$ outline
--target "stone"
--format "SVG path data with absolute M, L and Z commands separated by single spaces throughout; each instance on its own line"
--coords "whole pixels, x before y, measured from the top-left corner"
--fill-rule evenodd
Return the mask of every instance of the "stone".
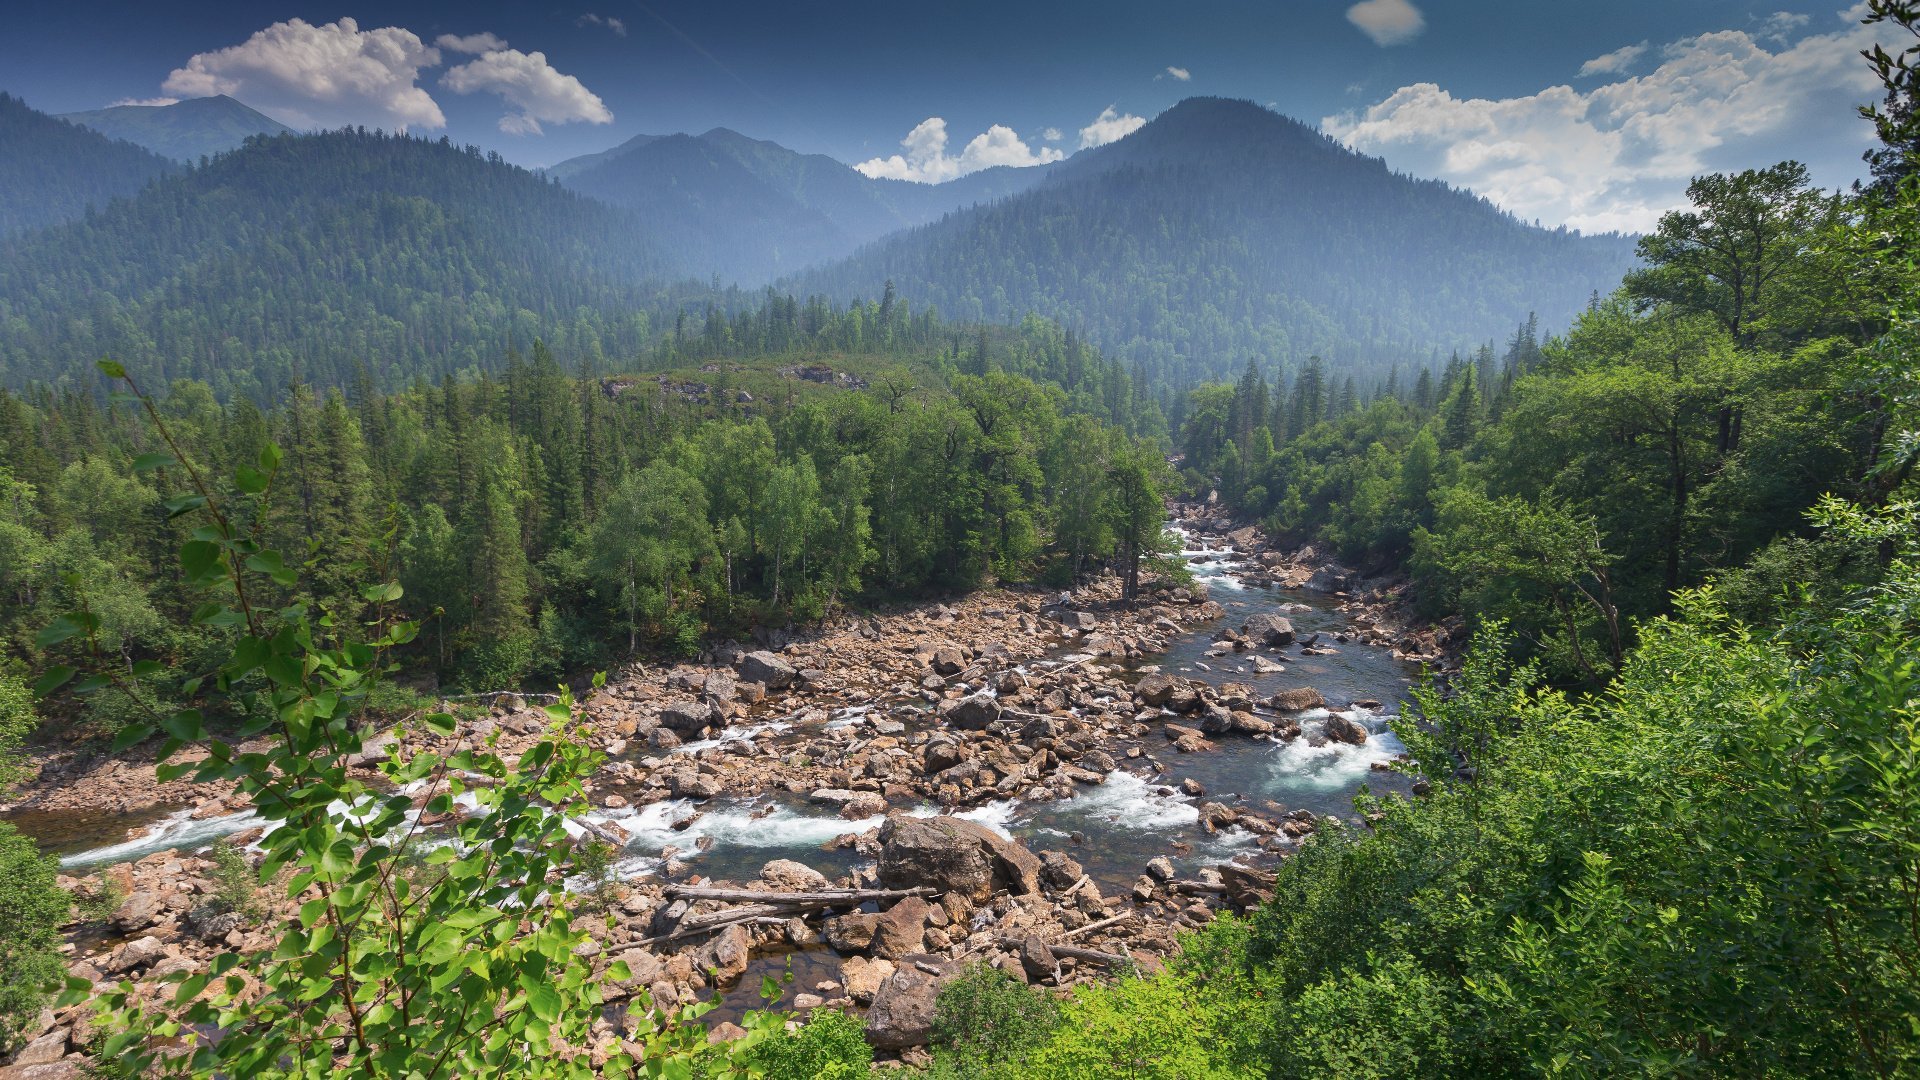
M 1370 734 L 1366 726 L 1341 713 L 1330 713 L 1325 722 L 1325 733 L 1330 740 L 1355 745 L 1364 745 Z
M 56 1027 L 29 1042 L 17 1052 L 12 1061 L 13 1066 L 41 1065 L 60 1061 L 67 1052 L 69 1041 L 69 1030 L 64 1027 Z
M 1278 692 L 1268 699 L 1267 705 L 1277 711 L 1284 712 L 1296 712 L 1325 706 L 1324 698 L 1318 690 L 1310 687 L 1299 687 Z
M 1083 866 L 1068 855 L 1058 851 L 1044 851 L 1038 854 L 1041 864 L 1041 877 L 1044 885 L 1055 890 L 1067 889 L 1076 883 L 1084 873 Z
M 152 892 L 137 892 L 128 897 L 113 914 L 110 919 L 112 926 L 125 934 L 148 929 L 165 919 L 168 906 L 163 895 Z
M 993 698 L 985 694 L 977 694 L 966 697 L 942 702 L 936 710 L 938 720 L 954 729 L 975 731 L 985 730 L 1000 718 L 1001 708 Z
M 1170 881 L 1174 879 L 1175 871 L 1170 861 L 1164 856 L 1158 856 L 1148 861 L 1146 871 L 1151 877 L 1160 881 Z
M 907 897 L 897 902 L 876 919 L 870 948 L 873 956 L 895 960 L 925 951 L 925 933 L 930 905 L 921 897 Z
M 944 646 L 934 650 L 930 663 L 932 670 L 938 675 L 950 677 L 962 671 L 966 665 L 966 656 L 959 648 L 951 646 Z
M 935 1018 L 938 991 L 945 980 L 913 967 L 905 967 L 895 971 L 882 982 L 873 997 L 867 1018 L 866 1032 L 869 1043 L 879 1049 L 896 1051 L 927 1044 Z
M 682 736 L 698 734 L 715 722 L 713 706 L 704 703 L 688 702 L 675 702 L 664 707 L 660 714 L 661 725 Z
M 836 951 L 845 954 L 865 952 L 870 946 L 877 929 L 879 915 L 865 912 L 856 912 L 825 920 L 825 931 L 827 942 Z
M 860 821 L 883 815 L 887 812 L 888 806 L 885 797 L 875 792 L 857 792 L 839 808 L 839 817 L 852 821 Z
M 714 970 L 716 982 L 723 985 L 733 982 L 746 972 L 751 952 L 751 939 L 745 925 L 735 924 L 717 932 L 699 951 L 696 966 L 700 971 Z
M 669 774 L 669 788 L 676 797 L 694 800 L 704 800 L 714 798 L 720 794 L 721 786 L 714 778 L 690 769 L 685 769 Z
M 795 860 L 779 859 L 770 861 L 763 866 L 760 872 L 760 880 L 782 891 L 807 891 L 829 888 L 829 881 L 822 873 Z
M 763 650 L 744 654 L 737 667 L 743 681 L 762 684 L 767 690 L 782 690 L 791 685 L 798 676 L 797 669 L 773 652 Z
M 925 772 L 930 775 L 942 772 L 966 761 L 972 754 L 964 745 L 954 741 L 942 740 L 930 743 L 925 749 L 923 758 Z
M 104 973 L 110 975 L 126 974 L 153 964 L 165 954 L 161 942 L 152 937 L 139 937 L 131 940 L 116 948 L 107 958 L 101 969 Z
M 1170 675 L 1155 673 L 1143 677 L 1134 686 L 1134 697 L 1147 706 L 1162 707 L 1170 700 L 1176 685 L 1175 681 Z
M 885 959 L 872 959 L 862 956 L 853 956 L 842 963 L 840 981 L 848 997 L 863 1005 L 872 1002 L 880 987 L 896 970 L 895 963 Z
M 1038 982 L 1055 977 L 1057 973 L 1057 958 L 1045 941 L 1037 935 L 1029 934 L 1022 942 L 1019 954 L 1021 964 L 1029 981 Z
M 896 815 L 888 818 L 880 831 L 879 878 L 888 887 L 930 886 L 942 892 L 955 892 L 977 903 L 1003 890 L 1018 896 L 1040 892 L 1040 861 L 1031 851 L 974 822 L 954 817 L 917 818 Z
M 1241 628 L 1241 633 L 1251 640 L 1267 647 L 1280 647 L 1293 643 L 1297 636 L 1290 621 L 1284 617 L 1268 614 L 1256 614 L 1246 619 Z

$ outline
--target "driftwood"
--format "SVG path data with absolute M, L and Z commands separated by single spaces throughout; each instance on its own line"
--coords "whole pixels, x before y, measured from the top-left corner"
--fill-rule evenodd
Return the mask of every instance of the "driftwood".
M 1048 943 L 1049 950 L 1057 956 L 1098 963 L 1110 966 L 1133 963 L 1132 957 L 1072 946 Z
M 725 902 L 803 907 L 822 907 L 934 895 L 939 891 L 930 887 L 919 887 L 908 889 L 832 889 L 788 892 L 702 886 L 668 885 L 665 892 L 675 898 L 693 900 L 713 900 Z
M 1138 913 L 1134 910 L 1130 909 L 1120 914 L 1097 921 L 1067 932 L 1063 937 L 1068 939 L 1097 932 L 1098 931 L 1133 919 Z

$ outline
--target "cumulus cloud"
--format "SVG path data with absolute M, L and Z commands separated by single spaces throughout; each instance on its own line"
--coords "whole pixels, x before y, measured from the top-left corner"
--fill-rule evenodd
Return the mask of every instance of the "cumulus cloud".
M 443 75 L 440 83 L 456 93 L 490 92 L 497 95 L 513 109 L 498 121 L 499 130 L 510 134 L 541 135 L 543 123 L 587 122 L 608 124 L 614 117 L 601 98 L 587 89 L 576 77 L 562 73 L 551 66 L 542 52 L 525 53 L 517 49 L 504 48 L 487 51 L 474 60 L 452 68 Z
M 436 39 L 436 45 L 442 49 L 463 54 L 478 55 L 507 48 L 508 42 L 491 33 L 484 32 L 476 34 L 462 36 L 443 34 Z
M 1408 0 L 1364 0 L 1348 8 L 1347 19 L 1365 33 L 1378 45 L 1384 47 L 1404 44 L 1418 37 L 1424 29 L 1425 23 L 1422 13 Z
M 1561 84 L 1520 98 L 1460 99 L 1432 82 L 1405 86 L 1366 110 L 1324 118 L 1323 130 L 1354 149 L 1383 156 L 1397 168 L 1467 186 L 1521 217 L 1590 230 L 1648 230 L 1663 212 L 1685 205 L 1684 188 L 1694 175 L 1764 166 L 1790 157 L 1807 163 L 1819 183 L 1840 187 L 1860 174 L 1859 154 L 1872 138 L 1871 128 L 1853 117 L 1853 106 L 1876 97 L 1879 86 L 1858 53 L 1878 40 L 1894 46 L 1893 30 L 1859 25 L 1859 7 L 1838 16 L 1845 24 L 1770 50 L 1748 31 L 1717 31 L 1666 45 L 1656 70 L 1580 91 Z
M 1811 21 L 1811 15 L 1781 11 L 1773 13 L 1761 20 L 1757 33 L 1759 37 L 1783 45 Z
M 592 26 L 605 28 L 621 38 L 627 36 L 627 27 L 622 19 L 610 16 L 604 17 L 594 13 L 587 13 L 579 17 L 576 21 L 576 25 L 582 27 Z
M 1186 82 L 1191 80 L 1191 74 L 1190 70 L 1182 67 L 1174 66 L 1168 66 L 1165 70 L 1165 74 L 1178 81 Z
M 1003 125 L 994 125 L 972 139 L 957 156 L 946 153 L 949 140 L 946 120 L 932 116 L 918 125 L 900 142 L 906 153 L 871 159 L 855 165 L 855 169 L 870 177 L 938 183 L 984 169 L 999 166 L 1025 167 L 1063 160 L 1064 152 L 1050 147 L 1031 148 L 1011 129 Z
M 176 104 L 182 99 L 171 97 L 156 97 L 143 99 L 129 98 L 123 98 L 112 102 L 110 107 L 129 106 L 160 107 Z
M 1113 106 L 1109 106 L 1089 125 L 1080 129 L 1080 147 L 1084 149 L 1107 144 L 1129 135 L 1147 122 L 1145 118 L 1135 115 L 1118 113 Z
M 1048 127 L 1042 131 L 1042 136 L 1045 141 L 1054 142 L 1058 142 L 1064 138 L 1064 132 L 1060 129 L 1056 127 Z
M 1626 46 L 1601 55 L 1585 62 L 1580 69 L 1578 75 L 1583 78 L 1603 74 L 1619 74 L 1631 67 L 1648 49 L 1649 43 L 1644 41 L 1638 44 Z
M 410 31 L 395 26 L 361 31 L 354 19 L 344 17 L 330 24 L 314 25 L 295 17 L 255 33 L 243 44 L 195 55 L 168 76 L 161 89 L 180 98 L 229 94 L 281 116 L 300 128 L 369 123 L 399 130 L 443 127 L 446 120 L 435 100 L 416 84 L 419 72 L 440 62 L 439 52 Z

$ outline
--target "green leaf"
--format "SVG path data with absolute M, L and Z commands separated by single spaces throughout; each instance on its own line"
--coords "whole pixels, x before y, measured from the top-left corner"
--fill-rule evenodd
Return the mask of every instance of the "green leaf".
M 200 584 L 223 575 L 222 552 L 220 546 L 210 541 L 192 540 L 181 545 L 179 556 L 182 567 L 191 583 Z
M 130 724 L 120 730 L 116 735 L 112 745 L 113 752 L 120 752 L 137 745 L 153 735 L 156 729 L 152 724 Z
M 424 723 L 434 732 L 443 736 L 452 736 L 456 729 L 456 720 L 451 714 L 440 712 L 426 714 L 423 718 Z
M 355 848 L 346 839 L 337 840 L 324 851 L 320 858 L 320 870 L 330 875 L 344 874 L 352 869 L 355 859 Z
M 163 501 L 162 506 L 168 510 L 169 518 L 178 517 L 202 508 L 207 505 L 208 500 L 202 495 L 195 493 L 171 497 Z
M 136 474 L 142 474 L 159 469 L 173 467 L 180 463 L 171 455 L 166 453 L 149 453 L 142 454 L 135 458 L 132 468 Z
M 521 980 L 521 985 L 527 992 L 528 1009 L 538 1018 L 549 1023 L 557 1021 L 560 1015 L 562 1003 L 558 994 L 550 985 L 533 981 L 524 975 Z
M 32 689 L 38 697 L 45 698 L 57 690 L 77 674 L 77 668 L 65 665 L 59 665 L 48 669 L 34 682 Z
M 125 379 L 127 374 L 124 366 L 115 361 L 104 358 L 96 362 L 96 368 L 106 377 L 114 379 Z
M 74 612 L 58 616 L 36 636 L 36 643 L 40 648 L 45 649 L 66 641 L 77 635 L 88 633 L 98 624 L 95 618 L 90 612 Z
M 236 487 L 245 494 L 260 494 L 266 490 L 270 482 L 269 474 L 261 470 L 243 465 L 235 469 L 235 479 Z

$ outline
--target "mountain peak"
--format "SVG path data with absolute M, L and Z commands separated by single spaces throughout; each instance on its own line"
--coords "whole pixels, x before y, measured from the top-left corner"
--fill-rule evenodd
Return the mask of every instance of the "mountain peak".
M 186 99 L 166 105 L 119 105 L 91 111 L 63 114 L 62 118 L 114 138 L 131 142 L 167 157 L 188 162 L 237 148 L 250 136 L 291 133 L 291 128 L 226 94 L 207 97 Z

